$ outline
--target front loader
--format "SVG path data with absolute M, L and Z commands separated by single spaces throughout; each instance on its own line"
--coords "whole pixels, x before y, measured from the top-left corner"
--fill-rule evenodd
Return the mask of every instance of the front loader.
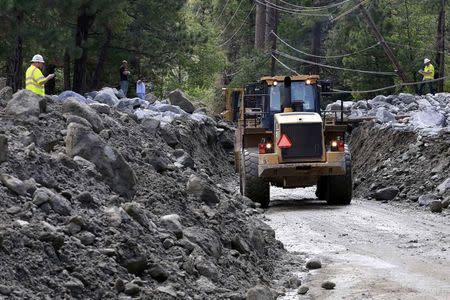
M 317 185 L 316 195 L 322 200 L 326 200 L 329 204 L 340 205 L 350 204 L 352 197 L 352 179 L 351 158 L 345 142 L 346 126 L 335 112 L 320 111 L 319 76 L 314 75 L 262 77 L 259 82 L 247 85 L 243 93 L 243 100 L 239 107 L 240 115 L 235 136 L 235 164 L 240 176 L 240 187 L 241 193 L 264 207 L 268 207 L 270 200 L 270 185 L 285 188 L 296 188 Z

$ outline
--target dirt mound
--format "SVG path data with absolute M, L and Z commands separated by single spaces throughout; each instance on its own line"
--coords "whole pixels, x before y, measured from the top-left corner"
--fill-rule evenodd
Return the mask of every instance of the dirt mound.
M 269 285 L 276 266 L 284 251 L 281 244 L 275 240 L 274 231 L 253 215 L 257 210 L 248 207 L 243 199 L 235 193 L 235 177 L 228 152 L 234 131 L 228 125 L 201 114 L 188 115 L 180 114 L 168 118 L 160 113 L 138 119 L 134 113 L 126 113 L 98 104 L 87 105 L 63 110 L 63 102 L 48 100 L 45 113 L 39 113 L 38 120 L 20 120 L 7 114 L 0 107 L 1 151 L 7 142 L 6 162 L 0 161 L 0 267 L 2 271 L 0 282 L 0 294 L 16 299 L 113 299 L 131 297 L 146 299 L 244 299 L 247 290 L 260 284 Z

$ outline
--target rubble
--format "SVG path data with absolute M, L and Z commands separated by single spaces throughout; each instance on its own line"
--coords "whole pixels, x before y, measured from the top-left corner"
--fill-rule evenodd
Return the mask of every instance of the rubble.
M 0 294 L 17 299 L 40 299 L 44 297 L 55 299 L 128 299 L 138 297 L 145 299 L 243 299 L 247 295 L 256 299 L 274 299 L 275 295 L 269 287 L 275 283 L 272 279 L 285 254 L 281 243 L 275 240 L 275 233 L 255 215 L 248 216 L 249 203 L 236 192 L 236 178 L 229 157 L 230 143 L 233 139 L 233 128 L 201 112 L 191 114 L 178 107 L 155 100 L 154 104 L 139 102 L 141 107 L 122 105 L 115 90 L 108 88 L 83 96 L 69 92 L 45 99 L 23 90 L 15 94 L 6 109 L 0 108 L 1 135 L 7 139 L 8 156 L 0 165 L 1 182 L 0 187 L 0 267 L 2 271 Z

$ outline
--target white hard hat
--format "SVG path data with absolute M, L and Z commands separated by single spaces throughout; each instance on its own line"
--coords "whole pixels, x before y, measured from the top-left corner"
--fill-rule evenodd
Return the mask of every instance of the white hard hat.
M 427 64 L 431 62 L 431 60 L 427 58 L 424 59 L 424 64 Z
M 45 63 L 45 62 L 42 55 L 38 54 L 37 54 L 35 55 L 34 55 L 31 61 L 31 62 L 36 63 Z

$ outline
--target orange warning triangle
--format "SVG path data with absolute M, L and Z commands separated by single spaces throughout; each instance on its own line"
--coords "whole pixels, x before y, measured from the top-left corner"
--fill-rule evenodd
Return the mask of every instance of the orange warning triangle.
M 292 143 L 288 136 L 286 134 L 282 134 L 282 135 L 277 144 L 279 148 L 283 149 L 290 148 L 292 147 Z

